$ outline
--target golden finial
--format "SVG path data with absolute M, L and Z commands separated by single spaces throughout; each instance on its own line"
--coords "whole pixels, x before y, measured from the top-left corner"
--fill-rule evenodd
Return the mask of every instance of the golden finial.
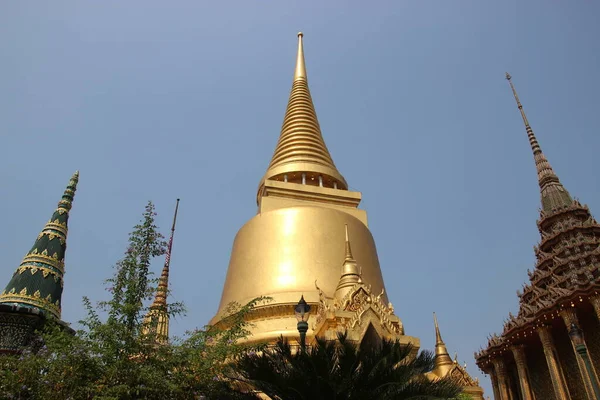
M 537 140 L 529 123 L 515 88 L 512 82 L 512 78 L 510 74 L 506 71 L 506 78 L 509 82 L 511 88 L 519 110 L 520 110 L 521 115 L 526 128 L 529 140 L 534 154 L 542 151 Z
M 349 225 L 345 224 L 345 249 L 346 253 L 345 256 L 345 260 L 348 261 L 354 260 L 351 249 L 350 240 L 349 242 L 348 226 Z
M 303 33 L 299 31 L 298 35 L 298 49 L 296 67 L 295 69 L 294 80 L 303 79 L 307 79 L 303 47 Z
M 437 313 L 433 312 L 434 322 L 436 337 L 436 345 L 440 344 L 444 344 L 443 340 L 442 340 L 440 331 L 436 314 Z

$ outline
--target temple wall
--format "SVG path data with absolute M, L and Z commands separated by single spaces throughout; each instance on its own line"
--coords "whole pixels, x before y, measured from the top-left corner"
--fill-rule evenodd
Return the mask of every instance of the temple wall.
M 565 325 L 553 329 L 552 334 L 567 383 L 569 392 L 571 396 L 571 400 L 587 400 L 587 396 L 579 370 L 578 364 Z
M 546 360 L 541 343 L 540 341 L 535 341 L 526 347 L 525 351 L 530 379 L 530 384 L 536 398 L 537 399 L 544 399 L 551 400 L 555 399 L 553 388 Z

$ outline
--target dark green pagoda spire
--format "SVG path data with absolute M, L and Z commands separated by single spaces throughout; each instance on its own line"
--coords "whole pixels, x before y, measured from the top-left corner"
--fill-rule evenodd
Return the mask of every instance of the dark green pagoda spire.
M 50 220 L 38 236 L 33 246 L 23 260 L 5 289 L 0 295 L 0 304 L 15 305 L 38 309 L 59 319 L 61 314 L 61 297 L 63 289 L 64 261 L 68 228 L 67 226 L 69 214 L 79 178 L 78 170 L 72 177 L 58 205 Z

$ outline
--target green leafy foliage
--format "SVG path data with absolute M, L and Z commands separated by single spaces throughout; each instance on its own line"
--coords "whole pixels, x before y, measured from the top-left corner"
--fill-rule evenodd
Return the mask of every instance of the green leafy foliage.
M 114 276 L 106 281 L 111 298 L 94 306 L 88 298 L 84 298 L 84 305 L 88 312 L 87 318 L 81 322 L 83 328 L 74 335 L 49 320 L 32 346 L 18 355 L 0 357 L 0 399 L 93 399 L 116 400 L 141 399 L 196 399 L 203 397 L 213 399 L 243 399 L 249 396 L 231 391 L 228 381 L 223 379 L 230 367 L 224 360 L 232 359 L 245 349 L 234 343 L 247 335 L 246 315 L 261 298 L 242 306 L 232 304 L 229 308 L 230 317 L 226 328 L 208 327 L 188 333 L 184 339 L 176 339 L 165 345 L 156 345 L 155 337 L 144 328 L 144 316 L 148 311 L 147 304 L 156 291 L 150 276 L 150 267 L 153 259 L 165 253 L 165 243 L 154 221 L 156 215 L 153 204 L 149 202 L 139 224 L 133 228 L 124 257 L 116 264 Z M 182 304 L 169 304 L 167 313 L 171 316 L 183 313 Z

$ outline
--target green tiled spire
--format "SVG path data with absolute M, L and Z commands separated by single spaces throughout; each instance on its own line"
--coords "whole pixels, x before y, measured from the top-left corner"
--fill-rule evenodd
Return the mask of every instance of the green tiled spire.
M 61 297 L 63 289 L 64 261 L 66 246 L 68 218 L 79 177 L 78 170 L 72 177 L 54 213 L 37 238 L 33 246 L 23 260 L 5 289 L 0 295 L 0 304 L 12 304 L 39 309 L 59 319 L 61 314 Z

